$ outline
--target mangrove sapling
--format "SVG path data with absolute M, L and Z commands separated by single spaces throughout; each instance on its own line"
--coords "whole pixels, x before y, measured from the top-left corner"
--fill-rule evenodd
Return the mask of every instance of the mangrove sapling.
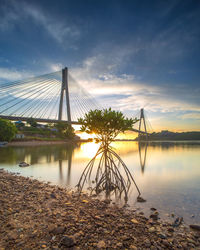
M 128 192 L 130 188 L 132 182 L 134 183 L 140 196 L 140 192 L 138 187 L 135 182 L 133 177 L 126 165 L 122 160 L 117 153 L 113 151 L 112 147 L 110 145 L 112 141 L 116 138 L 119 133 L 132 129 L 133 126 L 137 119 L 131 119 L 125 118 L 121 112 L 114 111 L 110 109 L 98 110 L 92 110 L 87 113 L 83 119 L 81 118 L 77 121 L 82 125 L 81 130 L 82 132 L 86 132 L 90 134 L 95 133 L 98 138 L 101 142 L 101 144 L 96 154 L 87 165 L 83 172 L 77 185 L 79 193 L 83 188 L 87 181 L 91 179 L 92 173 L 95 167 L 96 162 L 96 172 L 95 177 L 93 182 L 95 187 L 91 187 L 91 192 L 95 192 L 97 194 L 104 192 L 107 198 L 114 191 L 115 195 L 121 197 L 123 193 L 126 202 L 128 198 Z M 121 169 L 126 177 L 124 179 Z

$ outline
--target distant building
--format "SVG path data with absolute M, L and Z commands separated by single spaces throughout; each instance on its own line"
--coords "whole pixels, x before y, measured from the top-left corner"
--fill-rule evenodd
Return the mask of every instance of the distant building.
M 15 137 L 17 139 L 21 139 L 25 138 L 25 135 L 23 134 L 16 134 Z
M 56 128 L 50 128 L 50 131 L 54 132 L 58 132 L 58 129 Z
M 39 124 L 38 122 L 37 127 L 38 128 L 46 128 L 46 125 L 42 124 Z
M 19 128 L 20 127 L 24 127 L 26 125 L 21 121 L 17 121 L 15 122 L 14 122 L 17 128 L 18 127 Z

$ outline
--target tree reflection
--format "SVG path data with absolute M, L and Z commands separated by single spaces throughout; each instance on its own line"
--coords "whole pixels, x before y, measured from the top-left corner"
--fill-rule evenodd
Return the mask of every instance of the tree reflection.
M 132 182 L 134 183 L 138 192 L 140 197 L 140 191 L 133 177 L 125 163 L 122 160 L 117 153 L 113 151 L 112 147 L 102 142 L 96 154 L 88 164 L 84 170 L 77 185 L 79 193 L 83 190 L 84 186 L 87 182 L 91 184 L 90 185 L 91 193 L 95 192 L 96 196 L 102 193 L 104 193 L 107 199 L 113 194 L 117 197 L 121 198 L 123 194 L 125 201 L 129 200 L 128 199 L 128 193 Z M 92 172 L 94 177 L 91 183 Z M 101 159 L 97 160 L 97 158 L 99 155 Z

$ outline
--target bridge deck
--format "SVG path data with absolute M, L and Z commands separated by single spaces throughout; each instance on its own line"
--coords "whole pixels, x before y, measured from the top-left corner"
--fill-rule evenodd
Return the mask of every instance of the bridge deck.
M 29 117 L 24 117 L 10 116 L 0 115 L 0 118 L 9 120 L 14 121 L 26 121 L 31 118 Z M 53 119 L 47 119 L 39 118 L 35 118 L 33 119 L 37 122 L 46 123 L 55 123 L 59 122 L 59 120 Z M 82 125 L 76 121 L 72 121 L 70 122 L 66 120 L 61 120 L 64 122 L 66 122 L 73 125 Z M 138 133 L 147 134 L 147 135 L 151 133 L 147 133 L 143 131 L 140 131 L 137 129 L 132 128 L 130 131 L 136 132 Z

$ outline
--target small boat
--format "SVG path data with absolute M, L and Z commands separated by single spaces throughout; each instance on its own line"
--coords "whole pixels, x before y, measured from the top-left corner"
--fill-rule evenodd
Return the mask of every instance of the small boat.
M 31 165 L 25 162 L 20 162 L 19 165 L 19 167 L 27 167 Z
M 0 147 L 2 147 L 8 143 L 9 142 L 4 141 L 0 141 Z

